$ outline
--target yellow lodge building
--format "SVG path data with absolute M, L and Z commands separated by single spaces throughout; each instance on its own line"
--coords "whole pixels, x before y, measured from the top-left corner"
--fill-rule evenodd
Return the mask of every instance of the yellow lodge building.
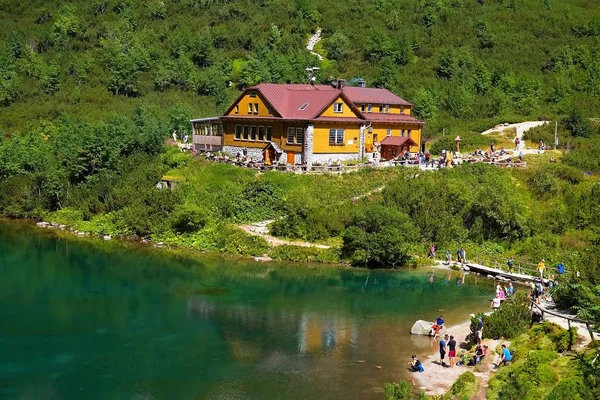
M 339 160 L 359 160 L 364 158 L 387 159 L 395 158 L 406 151 L 417 152 L 421 150 L 421 131 L 424 123 L 411 115 L 412 104 L 385 89 L 365 87 L 364 82 L 356 87 L 346 86 L 342 79 L 330 85 L 292 84 L 280 84 L 262 83 L 246 89 L 221 117 L 192 120 L 194 144 L 197 150 L 221 150 L 236 155 L 241 153 L 259 161 L 310 165 L 317 163 L 335 162 Z

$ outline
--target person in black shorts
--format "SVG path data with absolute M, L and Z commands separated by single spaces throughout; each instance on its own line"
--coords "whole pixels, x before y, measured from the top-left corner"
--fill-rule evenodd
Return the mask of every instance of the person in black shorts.
M 453 368 L 455 364 L 456 350 L 456 342 L 453 335 L 451 335 L 449 340 L 448 343 L 448 356 L 451 369 L 452 368 Z
M 445 359 L 448 336 L 447 333 L 442 340 L 441 339 L 439 344 L 440 360 L 441 364 L 444 368 L 446 365 L 444 359 Z

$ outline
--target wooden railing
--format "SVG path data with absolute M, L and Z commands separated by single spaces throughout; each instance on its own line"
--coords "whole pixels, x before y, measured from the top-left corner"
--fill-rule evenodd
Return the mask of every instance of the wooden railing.
M 571 329 L 571 322 L 585 325 L 590 335 L 592 342 L 595 342 L 594 333 L 592 326 L 596 326 L 600 325 L 598 322 L 588 321 L 577 318 L 572 317 L 562 314 L 548 310 L 542 307 L 534 301 L 530 300 L 532 311 L 534 306 L 540 310 L 543 321 L 544 314 L 547 314 L 562 318 L 567 320 L 568 328 Z

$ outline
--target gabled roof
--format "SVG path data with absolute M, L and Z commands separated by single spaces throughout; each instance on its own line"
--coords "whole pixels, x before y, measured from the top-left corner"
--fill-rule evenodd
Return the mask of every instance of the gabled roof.
M 366 103 L 400 105 L 409 105 L 411 104 L 385 89 L 353 87 L 346 87 L 342 90 L 329 85 L 289 84 L 260 83 L 245 90 L 226 112 L 227 115 L 248 91 L 258 91 L 280 117 L 284 119 L 307 120 L 322 119 L 318 116 L 339 97 L 345 101 L 360 120 L 378 121 L 370 116 L 374 114 L 365 115 L 356 107 L 356 103 Z M 392 114 L 402 119 L 390 119 L 386 117 L 385 121 L 392 122 L 419 122 L 414 117 Z
M 386 89 L 378 88 L 347 87 L 343 90 L 351 101 L 356 104 L 366 103 L 375 104 L 381 104 L 400 105 L 411 106 L 412 104 L 403 99 Z
M 384 146 L 393 146 L 412 145 L 410 146 L 417 144 L 410 137 L 388 136 L 381 141 L 381 145 Z

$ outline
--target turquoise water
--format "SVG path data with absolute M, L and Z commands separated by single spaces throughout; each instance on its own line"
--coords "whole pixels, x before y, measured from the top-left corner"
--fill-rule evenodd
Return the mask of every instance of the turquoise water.
M 448 324 L 465 321 L 468 313 L 487 307 L 491 287 L 468 279 L 464 285 L 456 285 L 454 276 L 446 286 L 442 272 L 437 272 L 436 282 L 430 286 L 426 272 L 372 272 L 341 268 L 262 264 L 212 257 L 203 262 L 192 261 L 133 246 L 77 239 L 61 239 L 17 223 L 0 222 L 0 399 L 381 399 L 382 383 L 407 376 L 406 365 L 412 352 L 425 356 L 433 351 L 426 337 L 411 337 L 408 330 L 416 319 L 433 319 L 442 308 Z

